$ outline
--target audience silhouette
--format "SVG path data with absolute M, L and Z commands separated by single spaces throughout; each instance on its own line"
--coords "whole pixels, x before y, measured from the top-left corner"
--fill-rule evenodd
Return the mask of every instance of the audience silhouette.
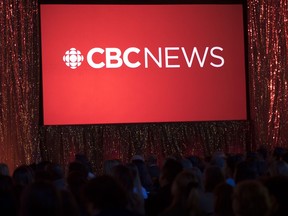
M 124 164 L 118 159 L 103 161 L 103 173 L 94 173 L 91 164 L 86 156 L 82 154 L 75 155 L 75 160 L 66 167 L 48 161 L 44 161 L 38 164 L 22 165 L 16 168 L 11 176 L 6 164 L 0 162 L 0 215 L 19 216 L 67 216 L 188 216 L 288 216 L 288 177 L 287 150 L 283 148 L 276 148 L 271 152 L 261 146 L 257 151 L 243 154 L 225 154 L 221 152 L 217 152 L 208 157 L 191 156 L 187 157 L 173 156 L 169 157 L 163 162 L 163 166 L 159 166 L 157 158 L 151 155 L 146 158 L 137 154 L 132 158 L 130 163 Z

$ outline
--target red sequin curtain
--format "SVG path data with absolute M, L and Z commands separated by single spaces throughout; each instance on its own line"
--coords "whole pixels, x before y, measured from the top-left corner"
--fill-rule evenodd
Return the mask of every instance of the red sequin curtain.
M 12 168 L 20 164 L 28 164 L 34 161 L 40 160 L 39 141 L 39 126 L 38 122 L 39 118 L 39 80 L 40 76 L 39 63 L 39 36 L 38 8 L 36 0 L 1 0 L 0 5 L 0 92 L 0 161 L 7 163 Z
M 265 145 L 270 147 L 279 146 L 288 147 L 288 88 L 287 84 L 288 78 L 288 0 L 248 0 L 248 13 L 249 67 L 250 93 L 250 107 L 253 125 L 253 135 L 256 146 Z
M 249 88 L 252 121 L 180 123 L 161 124 L 98 125 L 94 126 L 62 126 L 44 127 L 39 124 L 41 98 L 40 81 L 39 19 L 38 0 L 0 0 L 0 23 L 1 27 L 0 48 L 0 162 L 8 163 L 11 169 L 23 163 L 28 164 L 42 160 L 50 160 L 66 165 L 72 160 L 75 153 L 85 153 L 91 161 L 97 171 L 101 170 L 103 160 L 115 158 L 127 161 L 135 154 L 155 154 L 161 159 L 168 155 L 208 155 L 214 151 L 221 150 L 232 152 L 242 152 L 247 149 L 253 149 L 262 144 L 272 147 L 278 145 L 286 146 L 288 121 L 287 104 L 287 70 L 288 26 L 287 21 L 288 17 L 287 0 L 248 0 L 247 6 L 248 28 Z

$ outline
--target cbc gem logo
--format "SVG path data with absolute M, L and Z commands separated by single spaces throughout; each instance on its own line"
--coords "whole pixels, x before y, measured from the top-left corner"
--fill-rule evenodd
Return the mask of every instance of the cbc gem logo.
M 64 57 L 63 55 L 63 60 L 67 66 L 71 68 L 71 69 L 75 69 L 81 65 L 84 59 L 84 57 L 79 50 L 77 50 L 74 48 L 70 48 L 70 49 L 66 51 Z

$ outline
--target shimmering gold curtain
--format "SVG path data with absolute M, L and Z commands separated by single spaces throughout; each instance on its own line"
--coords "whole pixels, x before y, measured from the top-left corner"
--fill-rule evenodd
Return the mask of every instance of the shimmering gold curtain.
M 127 162 L 133 154 L 154 154 L 161 158 L 172 154 L 191 155 L 189 154 L 207 155 L 216 150 L 235 152 L 254 149 L 262 143 L 270 147 L 281 145 L 287 147 L 288 134 L 287 91 L 288 17 L 287 0 L 248 0 L 247 6 L 248 28 L 249 88 L 251 117 L 251 121 L 235 122 L 210 122 L 188 123 L 154 124 L 105 125 L 89 126 L 62 126 L 44 127 L 39 124 L 41 96 L 40 85 L 39 14 L 37 0 L 0 0 L 0 23 L 1 27 L 0 48 L 0 161 L 8 163 L 11 168 L 23 163 L 27 164 L 44 160 L 51 160 L 65 165 L 73 159 L 73 155 L 77 152 L 85 153 L 91 160 L 96 170 L 100 171 L 104 159 L 117 158 Z

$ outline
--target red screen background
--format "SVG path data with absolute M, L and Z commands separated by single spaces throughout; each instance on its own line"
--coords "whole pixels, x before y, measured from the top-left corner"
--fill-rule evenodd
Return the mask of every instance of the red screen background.
M 44 125 L 123 123 L 153 122 L 210 121 L 227 120 L 246 120 L 246 90 L 243 22 L 242 5 L 50 5 L 40 4 L 41 21 L 42 65 L 43 91 Z M 193 47 L 197 47 L 201 55 L 206 47 L 218 46 L 223 48 L 223 52 L 215 52 L 225 59 L 223 67 L 215 68 L 210 65 L 210 61 L 217 63 L 208 53 L 203 69 L 195 59 L 191 68 L 188 68 L 181 49 L 168 52 L 172 55 L 176 55 L 180 58 L 168 60 L 172 64 L 179 64 L 181 68 L 159 68 L 149 57 L 149 68 L 144 68 L 144 46 L 157 56 L 158 47 L 184 47 L 190 57 Z M 94 47 L 107 48 L 116 47 L 123 51 L 130 47 L 136 47 L 141 50 L 138 55 L 134 53 L 129 56 L 130 62 L 140 61 L 142 66 L 136 68 L 129 68 L 123 64 L 120 68 L 109 68 L 93 69 L 87 62 L 87 52 Z M 79 49 L 84 57 L 82 65 L 74 70 L 66 66 L 63 60 L 64 53 L 71 48 Z M 95 62 L 105 61 L 105 55 L 95 54 Z

